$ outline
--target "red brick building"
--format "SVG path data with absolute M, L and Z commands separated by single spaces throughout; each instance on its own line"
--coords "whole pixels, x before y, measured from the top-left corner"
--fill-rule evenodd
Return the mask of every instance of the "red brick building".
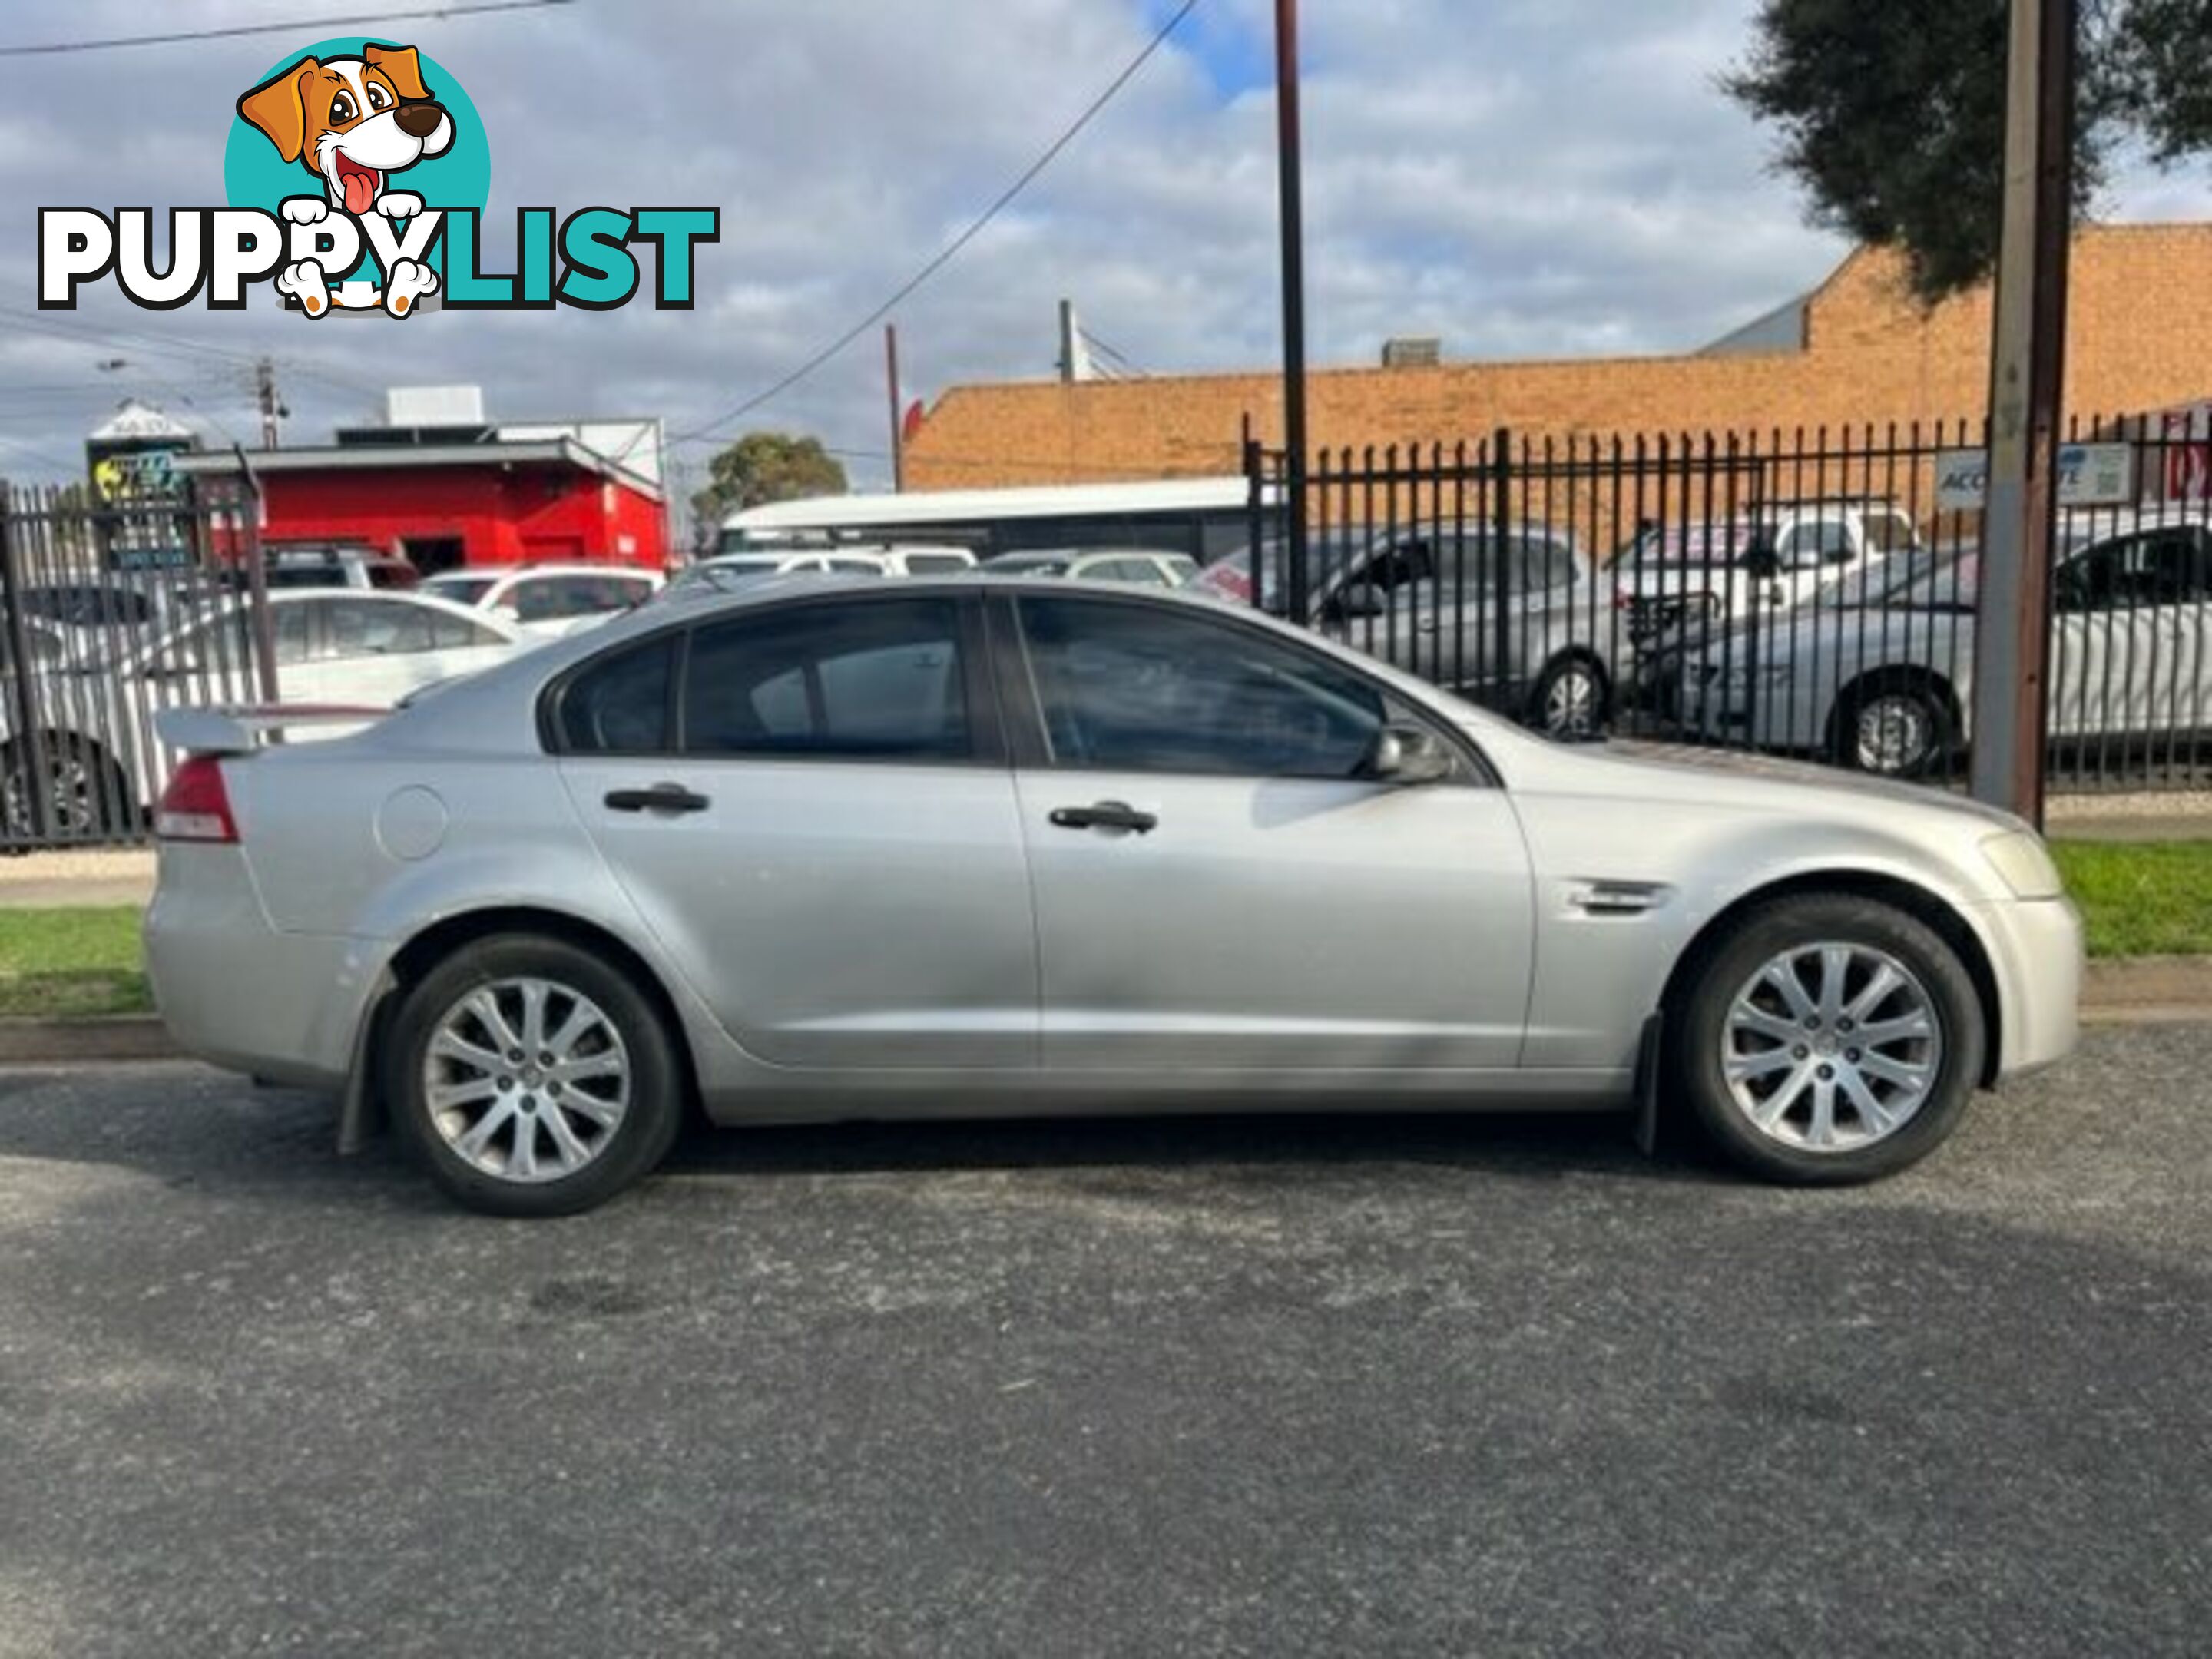
M 1986 288 L 1926 310 L 1905 290 L 1894 258 L 1863 251 L 1850 257 L 1818 288 L 1706 349 L 1687 355 L 1321 369 L 1310 378 L 1310 428 L 1316 447 L 1458 441 L 1482 436 L 1502 424 L 1532 440 L 1639 434 L 1753 432 L 1978 417 L 1986 400 L 1990 296 Z M 905 449 L 907 487 L 922 490 L 1235 473 L 1246 421 L 1264 441 L 1280 442 L 1280 383 L 1272 370 L 1253 373 L 953 386 L 937 400 Z M 2212 223 L 2090 227 L 2075 238 L 2069 320 L 2069 411 L 2087 418 L 2195 404 L 2212 390 Z

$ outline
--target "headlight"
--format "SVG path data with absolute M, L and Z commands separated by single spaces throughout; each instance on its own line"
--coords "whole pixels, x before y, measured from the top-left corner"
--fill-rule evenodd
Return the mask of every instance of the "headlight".
M 2064 891 L 2062 879 L 2040 837 L 2027 830 L 2007 831 L 1984 839 L 1979 845 L 1984 859 L 2015 896 L 2024 900 L 2055 899 Z

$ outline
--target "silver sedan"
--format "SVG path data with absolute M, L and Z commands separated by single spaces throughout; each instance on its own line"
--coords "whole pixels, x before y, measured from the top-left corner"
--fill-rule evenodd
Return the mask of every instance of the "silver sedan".
M 261 747 L 283 711 L 172 713 L 164 733 L 189 753 L 161 804 L 161 879 L 145 936 L 159 1006 L 179 1041 L 217 1065 L 343 1093 L 343 1141 L 385 1113 L 460 1202 L 507 1214 L 571 1212 L 603 1200 L 656 1165 L 692 1102 L 715 1122 L 1085 1111 L 1364 1107 L 1685 1112 L 1747 1170 L 1784 1182 L 1863 1181 L 1911 1164 L 1945 1139 L 1977 1087 L 2058 1059 L 2074 1042 L 2081 933 L 2043 845 L 2014 818 L 1899 784 L 1835 782 L 1805 768 L 1544 740 L 1358 653 L 1245 611 L 1176 597 L 988 577 L 896 584 L 786 583 L 661 604 L 435 691 L 352 737 Z

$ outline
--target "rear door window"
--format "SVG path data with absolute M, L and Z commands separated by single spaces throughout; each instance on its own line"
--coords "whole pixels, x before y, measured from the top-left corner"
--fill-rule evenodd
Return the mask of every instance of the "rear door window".
M 684 750 L 693 754 L 842 760 L 939 762 L 969 758 L 974 751 L 959 634 L 959 605 L 951 599 L 919 599 L 783 608 L 702 627 L 692 638 L 683 699 Z

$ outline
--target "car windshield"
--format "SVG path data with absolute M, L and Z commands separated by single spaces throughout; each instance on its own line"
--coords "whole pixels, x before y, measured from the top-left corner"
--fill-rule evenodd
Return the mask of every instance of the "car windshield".
M 675 575 L 660 591 L 663 595 L 680 596 L 704 592 L 734 592 L 757 584 L 777 574 L 781 559 L 771 558 L 761 561 L 718 562 L 694 566 Z
M 1212 562 L 1190 579 L 1188 585 L 1195 591 L 1249 605 L 1252 599 L 1253 550 L 1248 546 Z M 1338 532 L 1315 535 L 1310 543 L 1310 586 L 1316 592 L 1352 559 L 1361 543 Z M 1287 579 L 1287 543 L 1272 537 L 1258 544 L 1264 607 L 1270 614 L 1284 615 Z
M 1017 555 L 1002 556 L 992 562 L 991 568 L 994 573 L 1006 574 L 1058 576 L 1066 574 L 1072 562 L 1068 557 L 1053 555 Z
M 1877 608 L 1894 610 L 1973 610 L 1978 595 L 1979 550 L 1976 547 L 1954 545 L 1934 550 L 1919 550 L 1854 571 L 1822 588 L 1814 604 L 1840 608 Z
M 487 575 L 441 575 L 429 579 L 422 585 L 422 591 L 460 605 L 472 606 L 479 603 L 489 592 L 497 580 L 496 577 Z

